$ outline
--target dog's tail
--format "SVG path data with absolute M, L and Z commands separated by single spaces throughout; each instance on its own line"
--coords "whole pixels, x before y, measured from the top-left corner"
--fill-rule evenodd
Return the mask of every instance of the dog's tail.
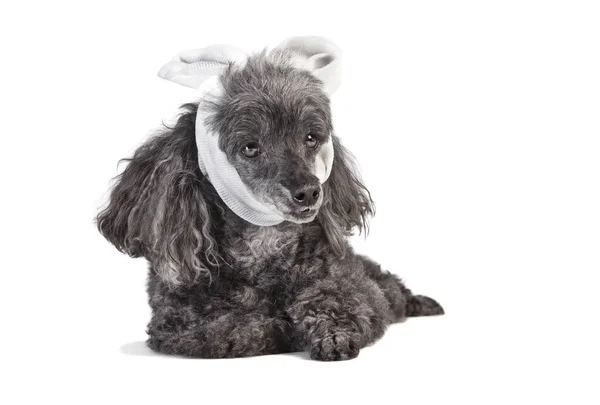
M 431 298 L 426 296 L 420 295 L 411 295 L 407 297 L 406 306 L 406 316 L 409 317 L 425 316 L 436 315 L 440 315 L 444 314 L 444 310 L 438 302 Z M 407 289 L 409 292 L 411 291 Z
M 361 256 L 360 258 L 363 263 L 365 271 L 380 287 L 389 301 L 394 321 L 397 322 L 403 320 L 408 317 L 412 317 L 436 315 L 440 315 L 444 314 L 444 310 L 440 304 L 432 298 L 421 295 L 414 295 L 397 276 L 387 271 L 381 269 L 380 265 L 372 261 L 368 257 Z

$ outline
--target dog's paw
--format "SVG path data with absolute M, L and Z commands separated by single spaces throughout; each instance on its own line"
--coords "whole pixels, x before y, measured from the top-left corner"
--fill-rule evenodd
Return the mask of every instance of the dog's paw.
M 313 344 L 310 350 L 310 357 L 315 360 L 324 361 L 335 361 L 352 359 L 357 357 L 359 353 L 359 346 L 357 340 L 351 333 L 343 332 L 337 332 L 326 336 Z

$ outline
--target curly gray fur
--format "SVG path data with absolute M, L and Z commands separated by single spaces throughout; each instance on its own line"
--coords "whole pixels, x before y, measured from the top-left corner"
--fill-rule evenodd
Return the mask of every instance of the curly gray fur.
M 354 229 L 365 229 L 374 210 L 370 195 L 358 176 L 352 157 L 333 134 L 329 101 L 318 80 L 306 72 L 293 68 L 282 55 L 263 53 L 250 58 L 244 69 L 231 67 L 221 80 L 226 95 L 210 104 L 208 124 L 220 133 L 220 145 L 246 185 L 260 198 L 290 212 L 290 220 L 272 227 L 259 227 L 246 222 L 229 210 L 199 169 L 194 133 L 197 104 L 185 104 L 174 128 L 165 128 L 137 150 L 113 188 L 108 205 L 97 217 L 99 231 L 121 251 L 133 257 L 145 257 L 150 265 L 148 284 L 152 319 L 148 327 L 148 346 L 159 352 L 197 357 L 235 357 L 307 350 L 317 360 L 340 360 L 356 357 L 360 349 L 381 337 L 387 325 L 410 316 L 442 314 L 442 308 L 431 298 L 413 295 L 394 274 L 384 271 L 368 258 L 356 255 L 348 243 L 348 237 Z M 305 147 L 304 140 L 309 132 L 322 141 L 333 137 L 335 158 L 330 178 L 322 186 L 322 199 L 315 203 L 316 219 L 306 223 L 293 218 L 295 206 L 290 194 L 295 187 L 317 182 L 313 173 L 315 151 Z M 246 142 L 259 142 L 266 152 L 258 158 L 248 159 L 239 152 Z

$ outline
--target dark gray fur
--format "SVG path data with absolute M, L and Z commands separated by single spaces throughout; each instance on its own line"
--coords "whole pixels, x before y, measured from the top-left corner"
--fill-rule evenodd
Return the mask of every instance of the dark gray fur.
M 353 229 L 363 230 L 373 210 L 370 195 L 357 176 L 351 156 L 332 133 L 329 100 L 319 81 L 306 72 L 291 67 L 284 54 L 263 53 L 250 58 L 245 68 L 230 68 L 221 78 L 226 95 L 208 105 L 208 124 L 221 134 L 220 145 L 246 185 L 261 199 L 286 213 L 288 220 L 274 227 L 259 227 L 242 220 L 226 207 L 210 183 L 199 170 L 195 137 L 196 104 L 185 104 L 175 126 L 161 131 L 137 150 L 113 188 L 108 206 L 99 214 L 97 221 L 100 232 L 121 251 L 135 257 L 145 257 L 149 262 L 148 290 L 152 316 L 148 329 L 148 346 L 159 352 L 205 358 L 239 357 L 307 350 L 314 360 L 342 360 L 356 357 L 360 349 L 380 338 L 389 324 L 413 316 L 443 314 L 442 307 L 430 298 L 413 295 L 396 276 L 380 269 L 378 264 L 354 253 L 347 240 Z M 333 136 L 335 158 L 331 175 L 322 186 L 322 196 L 315 206 L 315 220 L 295 218 L 290 189 L 314 182 L 314 155 L 318 149 L 309 149 L 303 144 L 307 132 L 315 133 L 322 142 Z M 260 143 L 265 153 L 249 160 L 239 152 L 250 141 Z

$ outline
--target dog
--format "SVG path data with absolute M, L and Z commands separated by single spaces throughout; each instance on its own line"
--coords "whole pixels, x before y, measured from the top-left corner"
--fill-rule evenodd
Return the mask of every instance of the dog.
M 155 352 L 201 358 L 227 358 L 307 351 L 313 360 L 332 361 L 356 358 L 360 350 L 380 339 L 389 324 L 411 317 L 444 314 L 442 307 L 430 297 L 412 294 L 399 278 L 368 258 L 355 253 L 347 240 L 354 230 L 366 231 L 369 218 L 374 212 L 373 202 L 357 171 L 353 157 L 333 133 L 330 99 L 320 79 L 305 69 L 297 68 L 286 52 L 266 51 L 249 57 L 242 66 L 229 65 L 219 77 L 222 94 L 202 107 L 197 102 L 184 104 L 175 125 L 166 126 L 138 148 L 111 190 L 108 204 L 97 216 L 98 229 L 118 250 L 134 257 L 145 257 L 149 263 L 147 290 L 152 311 L 147 344 Z M 231 209 L 200 166 L 196 129 L 200 107 L 208 129 L 219 134 L 218 146 L 254 198 L 281 215 L 281 222 L 267 227 L 250 223 Z M 316 157 L 328 144 L 334 154 L 327 180 L 322 182 L 316 174 Z

